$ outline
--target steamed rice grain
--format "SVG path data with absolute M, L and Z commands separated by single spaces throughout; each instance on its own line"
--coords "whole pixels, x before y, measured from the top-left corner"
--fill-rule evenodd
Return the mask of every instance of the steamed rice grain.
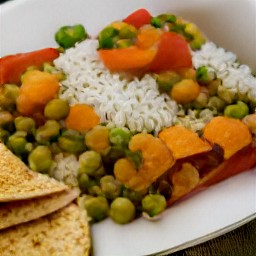
M 98 44 L 97 40 L 90 39 L 76 45 L 77 46 L 68 50 L 55 61 L 55 66 L 66 74 L 67 78 L 62 84 L 62 88 L 60 97 L 68 100 L 71 104 L 80 103 L 92 105 L 100 117 L 102 123 L 106 123 L 118 127 L 128 127 L 131 131 L 144 132 L 153 132 L 156 134 L 163 128 L 172 125 L 176 120 L 176 114 L 178 110 L 178 106 L 175 101 L 171 100 L 168 95 L 159 93 L 157 83 L 153 76 L 148 74 L 144 76 L 140 79 L 136 78 L 130 79 L 122 74 L 113 74 L 105 68 L 97 53 Z

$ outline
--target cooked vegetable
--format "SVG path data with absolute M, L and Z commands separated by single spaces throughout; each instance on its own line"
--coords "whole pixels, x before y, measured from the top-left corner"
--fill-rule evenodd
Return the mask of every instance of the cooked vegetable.
M 103 176 L 100 180 L 100 184 L 101 190 L 106 198 L 111 199 L 113 199 L 119 196 L 120 196 L 121 192 L 121 184 L 113 177 L 115 176 L 109 175 L 105 175 L 107 176 Z
M 156 55 L 153 61 L 150 65 L 149 70 L 157 73 L 158 72 L 170 70 L 178 70 L 184 68 L 192 67 L 192 59 L 189 47 L 187 42 L 179 35 L 173 32 L 164 32 L 160 37 L 158 48 Z
M 64 26 L 59 29 L 55 34 L 55 39 L 58 44 L 65 49 L 69 48 L 75 45 L 75 43 L 79 42 L 87 38 L 88 36 L 87 32 L 86 32 L 84 27 L 80 24 L 76 24 L 78 25 L 68 26 Z
M 236 104 L 228 105 L 224 110 L 224 115 L 228 117 L 234 118 L 241 119 L 247 115 L 249 114 L 249 107 L 244 102 L 240 101 L 239 100 Z
M 34 120 L 31 118 L 29 117 L 19 116 L 17 117 L 16 117 L 14 121 L 15 127 L 17 131 L 24 131 L 28 133 L 28 134 L 30 133 L 34 133 L 36 128 L 36 124 Z
M 20 89 L 17 85 L 13 84 L 5 84 L 1 87 L 0 88 L 0 108 L 2 108 L 4 110 L 10 111 L 14 111 L 16 107 L 16 101 L 20 91 Z
M 243 118 L 242 121 L 248 128 L 252 134 L 256 135 L 256 113 L 255 113 L 248 115 Z
M 70 106 L 70 110 L 68 115 L 65 120 L 66 127 L 69 129 L 72 129 L 83 133 L 91 129 L 100 123 L 100 118 L 91 106 L 84 104 L 75 104 L 77 105 Z
M 73 130 L 67 130 L 62 132 L 61 136 L 58 137 L 57 144 L 61 150 L 62 150 L 65 152 L 76 154 L 83 152 L 86 148 L 84 144 L 84 136 L 80 134 L 77 131 Z
M 196 77 L 197 81 L 201 84 L 208 84 L 214 80 L 216 79 L 216 72 L 212 69 L 208 67 L 204 66 L 199 67 L 196 71 Z
M 159 194 L 148 194 L 150 195 L 146 195 L 142 200 L 142 210 L 147 213 L 150 217 L 153 217 L 163 212 L 165 209 L 167 205 L 166 200 L 164 196 Z
M 24 154 L 25 154 L 32 150 L 32 144 L 28 142 L 26 138 L 27 134 L 26 132 L 22 131 L 18 131 L 16 132 L 10 136 L 9 136 L 7 141 L 7 145 L 16 155 L 21 156 Z
M 175 159 L 179 159 L 200 153 L 210 151 L 212 148 L 210 144 L 203 140 L 194 132 L 180 125 L 176 125 L 165 129 L 161 132 L 159 134 L 159 138 L 165 143 L 172 153 Z
M 127 147 L 130 140 L 132 136 L 130 131 L 126 128 L 125 127 L 121 128 L 113 128 L 110 130 L 109 137 L 110 142 L 116 146 L 123 148 Z
M 105 155 L 110 151 L 109 132 L 108 128 L 107 127 L 98 125 L 98 126 L 93 127 L 91 130 L 86 133 L 85 138 L 85 143 L 88 148 L 99 153 L 103 155 Z
M 47 146 L 40 145 L 33 149 L 32 152 L 29 154 L 28 159 L 29 166 L 33 171 L 44 172 L 42 173 L 47 173 L 49 169 L 53 162 L 52 156 L 51 152 Z
M 63 119 L 68 115 L 69 109 L 69 105 L 67 101 L 65 100 L 60 99 L 56 98 L 58 99 L 53 99 L 49 101 L 46 105 L 44 109 L 44 116 L 49 119 L 58 120 L 56 121 Z
M 94 222 L 97 222 L 102 220 L 108 216 L 109 211 L 109 207 L 107 199 L 101 196 L 97 196 L 99 197 L 90 197 L 86 198 L 85 203 L 84 201 L 84 206 L 86 210 L 89 217 L 91 217 Z
M 127 158 L 123 158 L 118 160 L 115 164 L 114 169 L 114 173 L 117 180 L 124 184 L 128 187 L 136 191 L 140 191 L 145 189 L 149 187 L 154 181 L 166 171 L 174 164 L 174 160 L 171 153 L 163 142 L 149 134 L 138 134 L 133 136 L 129 144 L 129 148 L 132 152 L 141 151 L 142 157 L 142 163 L 139 169 L 137 170 L 133 162 Z
M 139 47 L 135 46 L 131 46 L 127 48 L 113 49 L 109 49 L 111 50 L 105 49 L 99 50 L 99 53 L 102 60 L 104 64 L 109 70 L 114 71 L 129 71 L 140 69 L 145 67 L 150 64 L 153 60 L 155 56 L 156 52 L 156 49 L 140 49 Z
M 111 204 L 110 207 L 110 216 L 116 223 L 121 224 L 125 224 L 131 222 L 135 217 L 135 208 L 134 204 L 127 198 L 119 197 L 115 199 L 114 199 Z
M 200 179 L 198 170 L 191 164 L 189 163 L 183 163 L 181 169 L 175 172 L 174 173 L 171 177 L 171 179 L 173 186 L 172 196 L 173 200 L 187 194 L 188 193 L 194 189 L 199 183 Z
M 163 72 L 157 75 L 156 78 L 159 88 L 162 91 L 168 92 L 172 89 L 175 84 L 181 80 L 181 77 L 177 72 L 173 71 L 166 71 L 168 72 Z
M 58 92 L 60 87 L 58 79 L 54 75 L 44 72 L 37 70 L 32 70 L 25 73 L 22 78 L 22 84 L 20 89 L 20 93 L 17 99 L 17 109 L 21 114 L 26 115 L 32 115 L 37 112 L 42 112 L 44 107 L 49 101 L 55 97 Z
M 98 177 L 102 176 L 105 172 L 104 168 L 102 164 L 102 160 L 100 154 L 94 151 L 86 151 L 79 156 L 79 173 L 84 173 L 90 176 L 94 177 Z
M 200 92 L 200 87 L 197 82 L 196 82 L 191 79 L 184 79 L 174 85 L 170 93 L 171 98 L 175 100 L 177 103 L 184 104 L 191 102 L 197 98 L 199 96 Z
M 123 20 L 125 22 L 129 24 L 135 26 L 133 27 L 139 28 L 144 25 L 149 24 L 150 24 L 151 16 L 151 15 L 147 10 L 142 8 L 143 9 L 139 9 L 132 13 L 127 17 Z
M 31 52 L 13 55 L 11 55 L 0 58 L 0 85 L 2 85 L 8 83 L 12 83 L 16 84 L 20 83 L 20 79 L 23 72 L 24 73 L 28 67 L 33 66 L 39 67 L 43 65 L 43 63 L 47 62 L 51 62 L 59 56 L 59 52 L 55 49 L 51 48 L 45 48 L 47 49 L 43 49 Z
M 189 48 L 187 42 L 180 36 L 175 33 L 169 32 L 165 32 L 159 35 L 159 32 L 150 32 L 153 30 L 143 30 L 137 36 L 138 41 L 136 45 L 125 48 L 117 49 L 100 49 L 99 54 L 102 60 L 106 67 L 112 71 L 134 71 L 138 70 L 158 72 L 170 70 L 177 70 L 188 67 L 192 67 L 192 60 Z M 158 37 L 160 39 L 157 41 Z
M 57 121 L 53 120 L 47 120 L 45 124 L 37 129 L 35 135 L 35 139 L 38 143 L 42 144 L 49 145 L 51 140 L 52 139 L 58 136 L 61 128 L 60 124 Z
M 12 114 L 10 112 L 6 111 L 0 111 L 0 127 L 3 128 L 7 127 L 12 124 L 13 120 L 14 119 Z
M 205 127 L 203 131 L 203 135 L 206 139 L 212 143 L 215 143 L 221 146 L 224 150 L 224 158 L 227 159 L 229 158 L 238 151 L 248 145 L 252 142 L 252 136 L 247 126 L 239 120 L 221 116 L 219 116 L 212 119 Z

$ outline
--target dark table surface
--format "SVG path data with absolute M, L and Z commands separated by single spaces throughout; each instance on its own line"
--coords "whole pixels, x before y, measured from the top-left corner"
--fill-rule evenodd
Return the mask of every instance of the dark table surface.
M 166 254 L 169 256 L 256 256 L 256 217 L 255 219 L 230 232 L 216 238 L 200 244 L 192 247 L 187 248 L 183 250 L 175 252 L 176 253 Z M 7 2 L 9 0 L 0 0 L 0 4 Z

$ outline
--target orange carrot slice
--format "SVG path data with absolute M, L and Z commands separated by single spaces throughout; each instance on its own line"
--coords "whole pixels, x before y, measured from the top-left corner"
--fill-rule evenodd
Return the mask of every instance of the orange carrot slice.
M 219 116 L 212 119 L 205 127 L 203 131 L 203 135 L 206 139 L 212 143 L 215 143 L 222 147 L 224 151 L 224 159 L 228 159 L 238 151 L 248 145 L 252 142 L 252 136 L 247 126 L 241 121 L 237 119 L 230 118 L 222 116 Z
M 71 105 L 69 113 L 66 119 L 65 120 L 66 128 L 76 130 L 83 133 L 89 130 L 100 123 L 100 118 L 91 106 L 84 104 L 77 104 L 72 106 Z
M 178 159 L 201 153 L 210 151 L 212 149 L 211 145 L 207 142 L 203 140 L 194 132 L 182 126 L 178 125 L 164 129 L 161 133 L 160 131 L 159 138 L 163 141 L 164 141 L 167 146 L 173 154 L 175 159 Z
M 99 50 L 100 59 L 101 58 L 104 64 L 109 70 L 114 71 L 125 71 L 138 69 L 143 68 L 146 66 L 151 63 L 154 58 L 156 53 L 156 49 L 141 49 L 136 46 L 130 46 L 132 47 L 117 49 L 107 49 Z

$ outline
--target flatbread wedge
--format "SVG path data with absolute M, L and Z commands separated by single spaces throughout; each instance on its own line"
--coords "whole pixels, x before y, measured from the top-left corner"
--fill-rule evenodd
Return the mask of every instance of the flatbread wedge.
M 31 222 L 13 227 L 0 232 L 0 256 L 11 256 L 13 255 L 18 256 L 67 256 L 84 256 L 89 255 L 91 243 L 89 227 L 88 225 L 86 212 L 75 204 L 69 204 L 68 206 L 56 212 Z
M 29 170 L 27 166 L 7 148 L 4 144 L 0 143 L 0 202 L 6 202 L 34 198 L 39 196 L 43 196 L 63 191 L 68 190 L 68 186 L 48 176 Z
M 66 206 L 74 200 L 76 199 L 79 194 L 79 189 L 72 189 L 74 190 L 60 192 L 45 196 L 32 199 L 25 200 L 21 200 L 13 202 L 0 203 L 0 230 L 19 224 L 34 220 L 49 214 L 62 208 Z

